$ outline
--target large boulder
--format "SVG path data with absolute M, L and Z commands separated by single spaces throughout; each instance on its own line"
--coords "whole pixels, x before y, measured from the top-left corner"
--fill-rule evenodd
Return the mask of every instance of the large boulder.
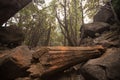
M 82 67 L 82 71 L 84 76 L 86 79 L 87 80 L 120 80 L 120 48 L 110 48 L 112 49 L 108 49 L 100 58 L 94 59 L 93 59 L 89 61 Z
M 84 37 L 90 36 L 89 37 L 93 38 L 97 36 L 99 36 L 95 34 L 100 34 L 104 32 L 105 31 L 109 31 L 110 29 L 110 25 L 106 23 L 102 22 L 95 22 L 93 23 L 85 24 L 81 27 L 84 28 Z M 82 33 L 82 28 L 81 31 Z
M 108 31 L 110 32 L 106 32 L 104 33 L 100 36 L 94 39 L 93 42 L 94 44 L 98 44 L 103 46 L 106 47 L 120 47 L 120 43 L 119 45 L 120 41 L 120 38 L 119 40 L 120 34 L 116 31 Z
M 24 77 L 28 76 L 29 75 L 29 71 L 28 73 L 27 70 L 31 64 L 32 54 L 32 52 L 28 49 L 29 48 L 25 46 L 21 46 L 19 47 L 18 47 L 12 50 L 2 51 L 0 53 L 0 79 L 3 80 L 15 80 L 15 78 Z
M 0 0 L 0 26 L 4 23 L 11 17 L 15 15 L 15 13 L 16 13 L 21 9 L 26 6 L 26 5 L 32 1 L 33 0 Z
M 110 3 L 106 4 L 106 5 L 101 7 L 101 8 L 94 17 L 93 21 L 94 19 L 94 22 L 105 22 L 111 24 L 113 24 L 115 22 L 113 13 L 112 12 L 111 8 L 109 4 Z
M 21 45 L 21 44 L 24 39 L 24 37 L 25 37 L 22 29 L 18 27 L 14 26 L 11 26 L 7 27 L 0 27 L 0 42 L 1 46 L 5 46 L 11 48 L 17 47 L 17 46 Z

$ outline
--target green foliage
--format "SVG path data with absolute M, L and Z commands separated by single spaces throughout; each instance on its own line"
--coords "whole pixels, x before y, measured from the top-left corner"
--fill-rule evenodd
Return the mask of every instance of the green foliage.
M 48 8 L 50 7 L 46 6 L 40 6 L 36 4 L 32 3 L 31 3 L 23 9 L 8 21 L 8 23 L 9 25 L 14 24 L 19 25 L 17 26 L 23 27 L 24 31 L 26 35 L 25 44 L 30 45 L 28 46 L 33 46 L 33 47 L 38 45 L 41 46 L 45 45 L 45 41 L 46 41 L 48 37 L 47 37 L 49 30 L 50 26 L 53 32 L 55 28 L 54 26 L 56 25 L 54 16 L 49 14 L 51 14 L 51 13 Z M 39 7 L 42 7 L 42 9 L 39 9 Z
M 33 46 L 33 47 L 38 45 L 40 46 L 44 46 L 46 41 L 49 40 L 49 45 L 68 45 L 70 41 L 69 40 L 71 40 L 76 46 L 79 42 L 80 38 L 80 31 L 79 33 L 80 27 L 84 22 L 83 19 L 84 21 L 85 16 L 88 16 L 89 18 L 93 17 L 93 16 L 97 11 L 99 7 L 99 0 L 52 0 L 49 4 L 50 5 L 46 5 L 45 0 L 34 0 L 33 3 L 31 3 L 22 10 L 19 12 L 13 17 L 8 21 L 8 24 L 15 24 L 23 28 L 26 35 L 25 44 L 30 45 L 28 46 Z M 51 30 L 50 35 L 48 34 L 51 27 Z M 59 17 L 60 23 L 58 20 Z M 82 4 L 82 5 L 80 4 L 81 2 Z M 67 39 L 68 41 L 66 42 Z M 64 2 L 66 1 L 66 3 Z M 116 3 L 115 1 L 114 3 Z M 51 39 L 48 39 L 49 38 Z
M 85 14 L 90 18 L 91 18 L 96 14 L 100 7 L 100 0 L 86 0 L 87 2 L 85 4 L 83 9 L 85 10 Z

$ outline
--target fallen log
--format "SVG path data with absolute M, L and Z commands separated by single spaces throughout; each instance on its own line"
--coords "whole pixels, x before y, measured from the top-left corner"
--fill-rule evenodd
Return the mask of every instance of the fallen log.
M 85 50 L 85 51 L 99 49 L 104 49 L 102 46 L 98 45 L 96 46 L 94 46 L 90 47 L 92 46 L 82 47 L 84 46 L 78 47 L 74 47 L 66 46 L 68 47 L 62 46 L 50 47 L 46 47 L 51 51 L 78 51 Z
M 40 49 L 36 50 L 38 55 L 40 55 L 40 58 L 36 60 L 39 60 L 38 63 L 31 65 L 31 68 L 27 71 L 31 72 L 31 76 L 37 77 L 39 76 L 40 78 L 40 76 L 44 78 L 45 77 L 47 77 L 57 73 L 65 70 L 73 66 L 82 62 L 84 62 L 90 59 L 99 57 L 101 54 L 102 56 L 102 54 L 105 49 L 101 46 L 95 46 L 91 47 L 46 47 L 46 49 L 44 47 L 43 50 L 47 50 L 49 51 L 42 51 L 41 47 L 39 52 L 39 50 Z M 37 56 L 36 58 L 38 58 Z

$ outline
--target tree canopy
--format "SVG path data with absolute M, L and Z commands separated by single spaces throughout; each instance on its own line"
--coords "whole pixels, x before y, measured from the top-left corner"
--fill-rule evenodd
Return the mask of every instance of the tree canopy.
M 7 25 L 17 25 L 18 27 L 22 27 L 25 33 L 26 37 L 24 44 L 26 44 L 30 46 L 30 47 L 41 46 L 49 46 L 47 45 L 53 46 L 57 45 L 72 46 L 79 46 L 80 44 L 80 38 L 81 34 L 80 30 L 81 26 L 82 25 L 89 22 L 93 22 L 92 21 L 93 16 L 97 13 L 100 8 L 100 7 L 104 5 L 104 2 L 108 2 L 104 0 L 51 0 L 48 4 L 47 0 L 34 0 L 34 1 L 30 3 L 30 4 L 20 11 L 13 17 L 7 22 Z M 112 0 L 112 4 L 116 11 L 118 11 L 119 11 L 120 7 L 119 5 L 120 1 L 118 0 Z M 115 12 L 117 13 L 119 12 Z

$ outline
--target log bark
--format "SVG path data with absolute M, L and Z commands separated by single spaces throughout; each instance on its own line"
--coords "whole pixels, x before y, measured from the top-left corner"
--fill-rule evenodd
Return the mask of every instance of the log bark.
M 31 68 L 27 71 L 30 71 L 32 76 L 37 76 L 35 75 L 40 76 L 44 78 L 45 77 L 53 76 L 52 75 L 65 70 L 73 66 L 82 62 L 84 62 L 90 59 L 98 57 L 101 55 L 102 55 L 102 51 L 104 51 L 104 48 L 101 46 L 95 46 L 91 47 L 46 47 L 46 49 L 44 48 L 42 49 L 44 50 L 48 49 L 46 50 L 50 50 L 46 52 L 44 51 L 41 53 L 42 50 L 40 48 L 40 54 L 38 49 L 37 51 L 37 54 L 41 56 L 40 57 L 38 60 L 39 60 L 37 64 L 35 66 L 35 64 L 31 66 Z M 44 69 L 43 70 L 37 69 L 38 68 L 42 67 L 41 66 L 43 67 L 40 69 Z M 35 69 L 33 69 L 33 67 L 35 68 L 37 68 Z M 33 71 L 37 71 L 36 73 Z M 41 55 L 42 53 L 42 57 Z M 37 56 L 36 58 L 38 58 Z M 38 64 L 39 63 L 41 64 Z
M 73 47 L 68 46 L 66 47 L 62 46 L 50 47 L 46 47 L 51 51 L 77 51 L 86 50 L 84 51 L 89 50 L 101 49 L 105 49 L 101 46 L 99 45 L 95 46 L 91 46 L 83 47 L 85 46 L 77 47 Z

